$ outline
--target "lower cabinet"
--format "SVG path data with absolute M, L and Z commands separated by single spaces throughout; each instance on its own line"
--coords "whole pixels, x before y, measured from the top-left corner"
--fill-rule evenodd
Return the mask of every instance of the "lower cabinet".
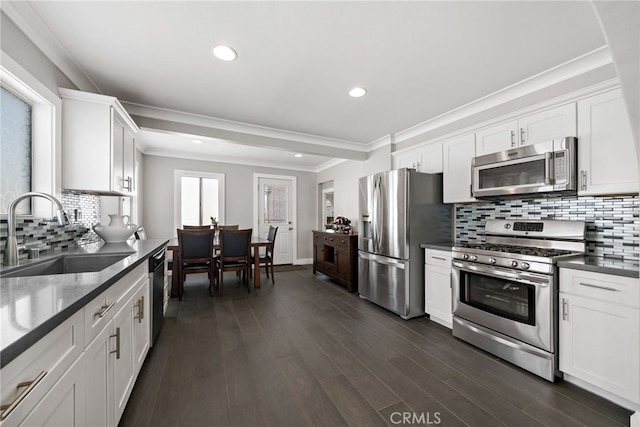
M 562 268 L 560 274 L 559 315 L 559 365 L 562 372 L 569 375 L 568 380 L 576 379 L 597 388 L 593 390 L 609 398 L 619 397 L 624 400 L 613 399 L 623 406 L 637 410 L 640 406 L 640 322 L 640 294 L 637 279 Z
M 86 368 L 87 383 L 86 387 L 87 425 L 98 426 L 116 426 L 122 416 L 137 376 L 148 351 L 150 342 L 149 331 L 149 312 L 147 307 L 149 303 L 149 280 L 145 270 L 137 278 L 133 286 L 125 290 L 125 297 L 110 321 L 86 349 Z
M 121 417 L 150 346 L 149 280 L 147 270 L 147 263 L 143 263 L 135 268 L 124 277 L 1 369 L 0 398 L 2 405 L 0 412 L 0 423 L 2 427 L 21 426 L 117 426 Z
M 431 249 L 425 249 L 425 310 L 431 320 L 452 329 L 452 300 L 451 277 L 451 252 Z
M 63 426 L 67 427 L 84 426 L 85 414 L 86 407 L 84 403 L 85 395 L 84 357 L 80 357 L 72 366 L 54 385 L 44 397 L 26 417 L 20 424 L 26 426 Z

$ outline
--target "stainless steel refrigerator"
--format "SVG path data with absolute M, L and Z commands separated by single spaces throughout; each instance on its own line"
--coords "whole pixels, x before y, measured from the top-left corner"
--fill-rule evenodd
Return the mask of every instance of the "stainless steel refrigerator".
M 452 240 L 452 207 L 442 203 L 442 175 L 421 173 L 406 168 L 374 174 L 359 179 L 359 255 L 358 259 L 359 291 L 360 296 L 393 312 L 405 319 L 425 315 L 424 254 L 419 244 L 426 243 L 448 242 Z

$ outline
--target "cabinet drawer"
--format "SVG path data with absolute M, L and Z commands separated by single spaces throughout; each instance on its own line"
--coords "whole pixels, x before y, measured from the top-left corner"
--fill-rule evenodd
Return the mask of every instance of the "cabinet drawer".
M 560 268 L 560 291 L 566 293 L 618 304 L 635 308 L 640 308 L 640 285 L 637 279 L 633 278 L 565 268 Z
M 127 300 L 131 293 L 135 291 L 134 286 L 141 280 L 146 279 L 148 267 L 146 263 L 142 263 L 84 307 L 85 326 L 85 345 L 89 345 L 102 329 L 106 326 L 116 313 Z
M 20 424 L 80 355 L 84 347 L 83 318 L 83 311 L 80 310 L 20 355 L 1 370 L 2 384 L 0 390 L 0 400 L 3 405 L 15 404 L 4 410 L 0 411 L 3 427 Z
M 431 249 L 425 249 L 425 263 L 430 265 L 447 268 L 451 268 L 451 258 L 452 260 L 451 252 Z

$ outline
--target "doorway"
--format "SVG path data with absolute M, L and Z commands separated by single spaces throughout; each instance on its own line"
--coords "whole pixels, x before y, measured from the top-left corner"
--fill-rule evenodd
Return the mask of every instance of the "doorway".
M 274 250 L 274 265 L 293 264 L 297 250 L 297 240 L 296 221 L 297 215 L 296 202 L 296 176 L 290 176 L 261 174 L 255 173 L 254 178 L 254 233 L 265 239 L 268 235 L 269 227 L 274 226 L 278 228 Z

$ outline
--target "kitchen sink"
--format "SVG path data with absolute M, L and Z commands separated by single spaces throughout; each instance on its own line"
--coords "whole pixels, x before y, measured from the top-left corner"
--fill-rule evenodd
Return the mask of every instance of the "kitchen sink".
M 132 253 L 121 253 L 117 254 L 86 254 L 64 255 L 34 264 L 16 268 L 6 272 L 1 273 L 0 277 L 6 278 L 64 274 L 82 273 L 91 272 L 98 272 L 108 267 L 130 255 Z

